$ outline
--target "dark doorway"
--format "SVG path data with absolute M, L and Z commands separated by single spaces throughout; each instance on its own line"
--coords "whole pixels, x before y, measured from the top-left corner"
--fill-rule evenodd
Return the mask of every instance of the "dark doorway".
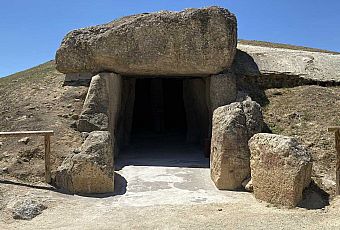
M 188 86 L 188 81 L 196 81 L 191 79 L 169 78 L 135 78 L 135 92 L 131 134 L 131 138 L 129 143 L 123 150 L 115 165 L 117 171 L 128 165 L 141 166 L 156 166 L 179 167 L 191 168 L 202 167 L 206 168 L 209 167 L 209 159 L 205 158 L 200 144 L 188 141 L 188 118 L 191 125 L 194 123 L 198 127 L 200 127 L 199 120 L 193 113 L 200 110 L 196 110 L 194 98 L 199 98 L 196 94 L 195 88 L 196 84 L 189 84 L 192 88 Z M 205 92 L 199 90 L 199 92 L 204 98 Z M 189 96 L 192 100 L 184 99 Z
M 132 132 L 132 141 L 143 136 L 156 136 L 165 138 L 169 137 L 170 138 L 175 136 L 185 142 L 186 128 L 186 117 L 183 98 L 183 80 L 179 79 L 144 78 L 144 79 L 136 79 L 135 98 L 135 102 L 133 115 Z

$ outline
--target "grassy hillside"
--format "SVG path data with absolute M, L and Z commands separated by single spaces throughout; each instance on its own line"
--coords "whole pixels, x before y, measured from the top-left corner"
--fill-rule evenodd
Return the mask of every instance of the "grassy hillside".
M 53 73 L 58 74 L 58 73 L 55 67 L 55 63 L 54 60 L 52 60 L 32 68 L 22 71 L 16 73 L 8 76 L 6 77 L 0 78 L 0 84 L 4 84 L 8 82 L 9 81 L 21 80 L 25 79 L 26 80 L 43 77 L 47 75 L 49 75 Z

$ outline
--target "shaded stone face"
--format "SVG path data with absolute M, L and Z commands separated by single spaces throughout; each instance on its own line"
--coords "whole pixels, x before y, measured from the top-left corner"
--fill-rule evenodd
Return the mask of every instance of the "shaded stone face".
M 260 133 L 254 135 L 249 141 L 249 145 L 251 153 L 251 171 L 254 194 L 256 198 L 279 206 L 295 207 L 302 198 L 302 193 L 305 187 L 306 187 L 310 184 L 312 167 L 311 157 L 306 148 L 301 145 L 293 138 L 272 134 Z
M 113 72 L 123 75 L 155 75 L 180 76 L 184 75 L 191 76 L 216 74 L 231 66 L 236 51 L 237 39 L 237 26 L 236 17 L 227 10 L 219 7 L 210 7 L 203 9 L 189 9 L 179 12 L 164 11 L 156 13 L 127 16 L 106 24 L 73 31 L 66 35 L 56 55 L 57 70 L 64 73 L 84 73 Z
M 250 154 L 248 144 L 248 140 L 253 134 L 261 131 L 263 122 L 262 112 L 260 106 L 255 102 L 248 99 L 242 102 L 237 102 L 224 106 L 218 108 L 214 111 L 212 129 L 211 152 L 211 177 L 213 181 L 218 189 L 233 190 L 238 189 L 242 187 L 242 183 L 246 178 L 250 176 Z
M 56 176 L 56 182 L 57 186 L 71 193 L 107 193 L 114 192 L 114 180 L 113 157 L 112 145 L 109 131 L 94 131 L 89 134 L 81 148 L 80 153 L 70 154 L 63 162 L 61 166 L 57 169 Z

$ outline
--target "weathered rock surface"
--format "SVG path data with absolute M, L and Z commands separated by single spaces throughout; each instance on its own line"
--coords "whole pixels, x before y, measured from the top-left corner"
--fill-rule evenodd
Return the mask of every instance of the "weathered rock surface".
M 252 45 L 238 44 L 237 48 L 238 48 L 233 67 L 238 75 L 244 75 L 250 77 L 258 77 L 256 80 L 266 88 L 300 85 L 314 82 L 325 83 L 340 83 L 340 54 L 317 52 L 298 50 Z
M 68 156 L 57 170 L 56 175 L 56 182 L 57 186 L 71 193 L 108 193 L 114 191 L 114 180 L 113 157 L 112 145 L 109 132 L 105 131 L 94 131 L 89 134 L 81 148 L 79 153 L 73 153 Z
M 162 11 L 157 13 L 142 14 L 124 17 L 106 24 L 73 31 L 67 34 L 56 54 L 57 69 L 64 73 L 86 73 L 113 72 L 125 75 L 205 75 L 216 74 L 231 66 L 236 51 L 237 39 L 237 26 L 236 17 L 227 10 L 219 7 L 210 7 L 202 9 L 189 9 L 179 12 Z
M 259 132 L 262 130 L 263 122 L 261 107 L 254 101 L 247 100 L 243 102 L 236 102 L 229 105 L 220 107 L 215 110 L 213 116 L 211 151 L 211 177 L 218 189 L 234 190 L 242 187 L 242 183 L 246 178 L 250 176 L 250 153 L 248 145 L 248 140 L 255 132 Z
M 121 76 L 113 73 L 100 73 L 92 78 L 88 92 L 83 107 L 83 109 L 78 122 L 78 129 L 80 132 L 103 131 L 110 130 L 113 135 L 114 132 L 113 127 L 118 118 L 118 114 L 120 109 L 121 100 L 122 82 Z
M 206 90 L 206 81 L 202 78 L 197 78 L 193 79 L 183 79 L 183 98 L 185 107 L 187 126 L 187 141 L 193 143 L 201 143 L 204 139 L 208 137 L 209 121 L 209 111 L 207 105 L 205 92 Z
M 279 135 L 262 133 L 257 133 L 249 141 L 249 145 L 251 153 L 251 171 L 254 194 L 257 199 L 280 206 L 295 207 L 302 198 L 302 193 L 305 187 L 309 185 L 311 181 L 311 176 L 312 166 L 311 157 L 306 148 L 301 145 L 293 138 Z
M 214 75 L 210 76 L 210 87 L 210 106 L 211 114 L 217 108 L 221 106 L 227 105 L 233 102 L 235 102 L 237 96 L 236 77 L 233 73 L 225 73 L 227 74 L 222 74 Z
M 12 215 L 14 219 L 29 220 L 30 220 L 37 216 L 41 214 L 43 210 L 47 209 L 47 207 L 43 204 L 37 201 L 29 199 L 27 199 L 23 201 L 17 201 L 19 202 L 15 203 L 12 211 Z

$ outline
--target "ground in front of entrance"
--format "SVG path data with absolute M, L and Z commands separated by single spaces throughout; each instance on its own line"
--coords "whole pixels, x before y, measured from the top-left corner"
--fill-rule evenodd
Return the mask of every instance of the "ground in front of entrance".
M 222 191 L 217 190 L 210 179 L 209 162 L 197 147 L 185 144 L 181 145 L 168 144 L 166 149 L 163 144 L 161 139 L 152 144 L 142 141 L 136 143 L 126 151 L 121 153 L 116 163 L 116 193 L 105 196 L 88 197 L 64 194 L 42 188 L 33 188 L 25 186 L 2 183 L 0 185 L 1 193 L 9 199 L 2 211 L 0 229 L 140 229 L 340 229 L 340 199 L 335 199 L 330 206 L 313 210 L 308 210 L 304 208 L 288 209 L 279 209 L 257 201 L 251 193 L 244 192 Z M 40 200 L 49 207 L 40 215 L 30 221 L 11 219 L 11 208 L 15 202 L 27 198 Z

